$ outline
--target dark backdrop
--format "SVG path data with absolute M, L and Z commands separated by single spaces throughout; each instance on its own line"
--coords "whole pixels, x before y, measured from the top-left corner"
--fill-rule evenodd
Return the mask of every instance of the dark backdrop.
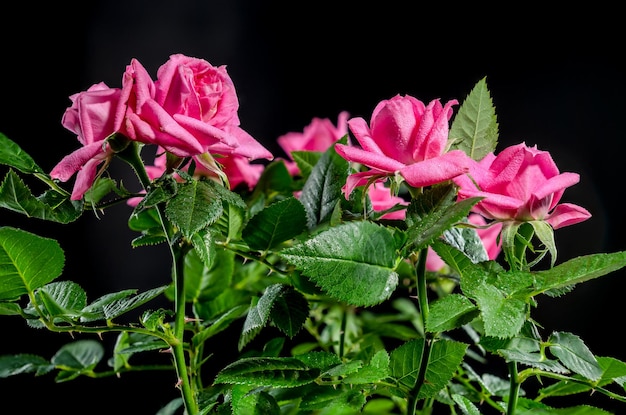
M 207 1 L 93 1 L 33 5 L 26 2 L 0 5 L 3 32 L 0 42 L 0 131 L 17 142 L 47 171 L 79 144 L 60 122 L 70 96 L 102 80 L 112 87 L 121 87 L 121 75 L 132 57 L 138 58 L 153 76 L 171 53 L 182 53 L 208 60 L 215 65 L 226 64 L 239 94 L 241 126 L 279 155 L 274 139 L 289 131 L 300 131 L 314 117 L 328 117 L 334 121 L 341 110 L 369 119 L 375 104 L 396 94 L 411 94 L 426 102 L 434 98 L 463 100 L 477 81 L 486 76 L 499 119 L 500 148 L 523 141 L 551 152 L 561 171 L 580 172 L 581 182 L 565 192 L 564 200 L 582 205 L 593 213 L 591 220 L 555 232 L 560 261 L 585 254 L 626 249 L 621 233 L 626 229 L 620 197 L 623 189 L 616 176 L 624 165 L 625 141 L 623 125 L 625 86 L 616 10 L 511 10 L 460 10 L 448 2 L 443 7 L 403 6 L 394 1 L 366 6 L 364 2 L 298 2 L 291 5 L 241 0 Z M 100 218 L 87 214 L 69 227 L 25 219 L 6 211 L 0 212 L 0 226 L 15 225 L 59 240 L 68 258 L 63 277 L 80 282 L 91 298 L 114 290 L 130 288 L 147 289 L 168 282 L 169 269 L 166 252 L 157 248 L 130 249 L 130 240 L 136 235 L 124 230 L 129 209 L 122 205 Z M 173 375 L 130 375 L 121 379 L 80 381 L 56 385 L 50 377 L 35 379 L 29 375 L 0 380 L 1 412 L 16 406 L 31 414 L 56 407 L 66 413 L 154 413 L 175 395 Z M 626 354 L 618 338 L 622 338 L 622 302 L 625 272 L 621 271 L 583 285 L 556 301 L 540 298 L 538 319 L 549 330 L 570 331 L 581 336 L 595 354 L 626 359 Z M 26 328 L 21 320 L 9 323 L 3 318 L 0 354 L 23 352 L 42 353 L 41 343 L 49 344 L 48 358 L 68 338 Z M 87 412 L 82 405 L 93 405 Z

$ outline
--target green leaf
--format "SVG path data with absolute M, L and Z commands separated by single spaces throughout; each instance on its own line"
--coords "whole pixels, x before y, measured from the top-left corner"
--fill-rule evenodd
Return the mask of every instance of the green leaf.
M 226 329 L 235 321 L 241 318 L 247 314 L 249 307 L 247 304 L 237 305 L 230 308 L 223 314 L 213 321 L 209 322 L 207 326 L 193 336 L 192 340 L 194 347 L 196 347 L 205 341 Z
M 68 223 L 77 219 L 82 213 L 83 205 L 83 201 L 70 201 L 69 196 L 60 194 L 56 191 L 52 190 L 47 191 L 38 198 L 33 195 L 30 190 L 11 168 L 0 186 L 0 207 L 23 214 L 27 216 L 59 223 Z
M 486 78 L 482 78 L 474 87 L 462 104 L 452 123 L 449 134 L 449 141 L 451 144 L 451 149 L 459 149 L 463 151 L 474 160 L 480 160 L 489 153 L 494 151 L 497 145 L 498 139 L 498 125 L 494 107 L 486 83 Z
M 537 271 L 534 275 L 535 277 L 535 289 L 537 293 L 544 292 L 548 290 L 562 288 L 600 277 L 609 274 L 626 266 L 626 251 L 612 253 L 592 254 L 571 259 L 548 270 Z
M 284 286 L 280 295 L 274 300 L 274 304 L 271 309 L 270 316 L 272 324 L 291 339 L 300 331 L 309 315 L 309 303 L 303 295 L 289 286 Z
M 470 198 L 454 203 L 456 195 L 455 187 L 451 185 L 440 185 L 429 189 L 412 200 L 407 208 L 406 221 L 408 226 L 407 233 L 407 243 L 403 250 L 405 256 L 412 252 L 416 252 L 430 244 L 447 230 L 466 219 L 472 207 L 478 202 L 481 198 Z
M 486 335 L 501 338 L 509 338 L 514 336 L 519 333 L 525 321 L 527 306 L 526 302 L 516 298 L 508 297 L 499 289 L 491 285 L 485 284 L 482 289 L 475 292 L 474 298 L 480 309 L 483 320 Z
M 318 413 L 344 415 L 361 414 L 361 408 L 366 404 L 366 396 L 361 390 L 355 389 L 337 388 L 327 385 L 311 388 L 302 396 L 302 400 L 299 406 L 300 411 L 304 411 L 304 413 Z
M 215 383 L 224 383 L 244 385 L 260 387 L 264 386 L 273 387 L 295 387 L 305 385 L 314 382 L 320 372 L 318 368 L 310 368 L 301 361 L 295 358 L 285 357 L 250 357 L 240 359 L 228 365 L 219 372 L 215 379 Z
M 314 167 L 319 161 L 323 154 L 323 152 L 313 151 L 293 151 L 291 154 L 298 167 L 300 171 L 300 175 L 306 180 L 310 175 Z
M 461 364 L 467 348 L 467 344 L 449 340 L 440 339 L 433 343 L 424 382 L 418 395 L 418 399 L 425 399 L 435 397 L 439 391 L 445 387 Z M 424 339 L 420 338 L 408 342 L 392 351 L 390 364 L 391 374 L 406 393 L 410 391 L 416 382 L 420 359 L 424 345 Z
M 279 244 L 296 236 L 306 229 L 306 216 L 304 208 L 301 202 L 294 197 L 290 197 L 281 201 L 275 202 L 264 209 L 251 218 L 241 234 L 243 238 L 250 248 L 254 250 L 265 251 L 271 249 Z
M 121 291 L 107 294 L 100 297 L 85 307 L 81 311 L 81 322 L 88 322 L 107 319 L 104 310 L 107 305 L 128 297 L 136 293 L 137 290 L 131 289 Z
M 0 378 L 5 378 L 16 375 L 27 373 L 34 373 L 38 376 L 48 373 L 55 368 L 51 363 L 42 357 L 37 355 L 27 354 L 17 354 L 15 355 L 6 355 L 0 356 Z
M 185 296 L 187 302 L 199 302 L 209 301 L 220 295 L 224 290 L 230 286 L 234 269 L 234 261 L 235 255 L 232 251 L 228 251 L 223 249 L 215 249 L 211 267 L 206 266 L 205 262 L 201 258 L 197 251 L 194 249 L 185 256 L 184 263 L 183 273 L 185 280 Z
M 44 173 L 43 169 L 37 165 L 30 155 L 23 151 L 20 146 L 0 132 L 0 163 L 17 169 L 22 172 L 27 174 Z
M 291 338 L 299 331 L 307 317 L 309 312 L 308 303 L 305 298 L 291 287 L 287 285 L 277 283 L 267 287 L 264 292 L 255 305 L 250 308 L 245 321 L 242 333 L 239 340 L 239 351 L 254 338 L 258 332 L 271 321 L 282 331 Z
M 373 356 L 369 364 L 362 367 L 357 371 L 345 377 L 341 382 L 352 385 L 357 384 L 372 384 L 381 381 L 390 374 L 389 363 L 390 365 L 390 358 L 388 353 L 384 350 L 379 350 Z
M 254 390 L 250 387 L 238 385 L 232 388 L 231 398 L 232 396 L 231 406 L 234 414 L 241 415 L 280 415 L 280 408 L 274 397 L 265 391 Z
M 398 285 L 398 275 L 394 270 L 396 259 L 396 244 L 392 232 L 385 227 L 369 222 L 360 221 L 346 223 L 329 229 L 304 242 L 283 250 L 278 254 L 292 264 L 330 295 L 349 304 L 360 306 L 369 306 L 377 304 L 388 298 Z
M 433 333 L 437 333 L 446 331 L 463 326 L 464 324 L 468 323 L 478 316 L 478 308 L 466 297 L 459 294 L 451 294 L 440 298 L 432 303 L 426 323 L 426 331 Z
M 343 195 L 341 189 L 348 176 L 350 167 L 348 162 L 336 153 L 333 145 L 322 156 L 319 161 L 314 167 L 304 185 L 299 199 L 306 211 L 307 222 L 309 229 L 315 228 L 321 224 L 329 221 L 335 209 L 337 204 L 341 202 Z M 346 142 L 344 137 L 341 141 Z
M 550 347 L 550 352 L 556 356 L 568 369 L 585 377 L 593 381 L 598 381 L 601 377 L 603 371 L 595 357 L 581 339 L 577 336 L 573 334 L 564 332 L 554 332 L 549 339 Z
M 104 356 L 104 348 L 100 342 L 93 340 L 79 340 L 62 346 L 52 358 L 51 363 L 69 373 L 60 373 L 57 377 L 57 382 L 68 381 L 84 373 L 92 372 Z
M 142 305 L 162 294 L 169 286 L 161 286 L 144 292 L 134 296 L 117 300 L 105 305 L 103 310 L 107 321 L 117 317 Z
M 212 181 L 193 180 L 179 185 L 178 191 L 174 197 L 168 201 L 165 213 L 175 226 L 177 226 L 186 238 L 191 239 L 192 235 L 217 220 L 223 211 L 223 204 L 215 187 L 219 186 Z
M 14 300 L 25 294 L 30 293 L 52 281 L 60 275 L 63 269 L 65 261 L 64 253 L 57 241 L 39 236 L 22 230 L 10 227 L 1 227 L 0 232 L 0 300 Z
M 50 283 L 39 289 L 34 293 L 39 307 L 39 311 L 48 319 L 52 319 L 55 323 L 62 322 L 68 323 L 78 319 L 82 314 L 82 310 L 85 306 L 87 301 L 85 291 L 76 283 L 72 281 L 61 281 Z M 44 328 L 44 324 L 40 321 L 36 320 L 29 320 L 30 327 Z M 37 315 L 37 311 L 30 302 L 25 311 L 29 314 Z

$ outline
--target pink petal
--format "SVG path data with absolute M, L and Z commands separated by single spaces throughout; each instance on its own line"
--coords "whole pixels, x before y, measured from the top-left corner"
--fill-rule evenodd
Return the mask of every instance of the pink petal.
M 591 213 L 585 209 L 577 205 L 568 203 L 564 203 L 556 206 L 556 208 L 544 219 L 555 229 L 575 224 L 586 220 L 591 217 Z
M 85 164 L 90 160 L 100 154 L 103 156 L 100 160 L 107 154 L 103 150 L 103 141 L 92 143 L 78 149 L 66 156 L 54 167 L 50 173 L 50 175 L 53 179 L 57 179 L 64 182 L 70 179 L 74 173 L 82 169 Z
M 446 181 L 468 172 L 470 165 L 469 158 L 462 150 L 453 150 L 440 156 L 412 164 L 400 169 L 400 173 L 404 178 L 408 184 L 414 187 L 423 187 L 432 185 Z
M 393 173 L 407 166 L 404 164 L 381 153 L 367 151 L 356 147 L 337 143 L 335 145 L 335 149 L 340 156 L 350 162 L 356 162 L 375 169 L 385 172 Z

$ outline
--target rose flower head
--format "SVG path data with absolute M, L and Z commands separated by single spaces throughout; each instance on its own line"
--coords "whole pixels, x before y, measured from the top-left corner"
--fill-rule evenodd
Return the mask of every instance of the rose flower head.
M 381 101 L 375 108 L 372 114 L 369 126 L 364 118 L 358 117 L 348 120 L 349 128 L 361 147 L 336 143 L 335 149 L 346 161 L 358 163 L 371 169 L 367 171 L 354 173 L 350 175 L 342 191 L 347 198 L 356 187 L 365 184 L 370 178 L 378 176 L 382 177 L 399 174 L 411 187 L 423 187 L 433 185 L 453 178 L 467 172 L 469 168 L 469 157 L 461 150 L 446 151 L 448 142 L 449 122 L 452 115 L 452 106 L 458 104 L 458 100 L 450 100 L 443 106 L 438 99 L 432 101 L 427 105 L 412 96 L 397 95 L 390 99 Z
M 349 114 L 345 111 L 341 111 L 338 118 L 336 127 L 329 118 L 324 118 L 314 117 L 309 125 L 305 126 L 302 132 L 289 132 L 277 138 L 277 142 L 290 159 L 284 161 L 289 173 L 293 176 L 299 174 L 299 170 L 296 163 L 293 160 L 291 153 L 295 151 L 315 151 L 324 152 L 340 139 L 348 133 L 347 121 Z
M 485 198 L 476 205 L 473 210 L 489 219 L 500 221 L 546 221 L 554 229 L 578 223 L 587 219 L 591 216 L 585 208 L 569 203 L 559 203 L 566 188 L 578 183 L 579 175 L 575 173 L 560 173 L 550 154 L 546 151 L 538 150 L 536 146 L 530 147 L 523 142 L 505 149 L 497 155 L 490 153 L 478 162 L 473 162 L 469 174 L 456 177 L 453 181 L 460 187 L 458 194 L 460 200 L 477 196 Z
M 50 172 L 50 176 L 63 182 L 68 181 L 76 172 L 76 178 L 70 200 L 81 200 L 86 191 L 90 189 L 98 175 L 98 167 L 103 163 L 108 163 L 114 153 L 112 147 L 104 140 L 121 129 L 116 119 L 117 112 L 124 109 L 120 105 L 121 90 L 117 88 L 110 88 L 103 82 L 93 85 L 87 90 L 70 96 L 71 105 L 65 112 L 62 119 L 62 125 L 67 129 L 75 133 L 78 140 L 83 146 L 63 158 Z

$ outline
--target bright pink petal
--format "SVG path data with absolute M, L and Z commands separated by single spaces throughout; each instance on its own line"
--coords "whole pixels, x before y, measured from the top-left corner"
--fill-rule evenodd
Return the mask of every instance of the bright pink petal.
M 555 229 L 556 229 L 585 221 L 591 217 L 591 213 L 585 209 L 577 205 L 568 203 L 563 203 L 556 206 L 556 208 L 544 219 Z
M 446 181 L 468 172 L 470 165 L 469 158 L 462 150 L 453 150 L 442 155 L 442 156 L 426 160 L 412 164 L 400 169 L 400 173 L 404 178 L 408 184 L 414 187 L 423 187 L 432 185 Z
M 377 153 L 382 155 L 383 152 L 376 142 L 373 139 L 366 121 L 360 117 L 356 117 L 348 120 L 348 124 L 351 131 L 360 145 L 363 150 L 368 152 Z
M 50 173 L 50 175 L 53 179 L 57 179 L 64 182 L 70 179 L 77 171 L 81 170 L 86 163 L 93 158 L 101 154 L 100 162 L 106 154 L 103 150 L 103 142 L 94 142 L 78 149 L 66 156 L 54 167 Z
M 376 169 L 385 172 L 393 173 L 406 167 L 404 164 L 381 153 L 370 152 L 359 148 L 338 143 L 335 145 L 335 149 L 339 155 L 348 161 L 362 164 L 368 167 Z
M 90 189 L 96 177 L 98 166 L 104 161 L 101 159 L 93 159 L 84 164 L 82 169 L 78 171 L 73 189 L 70 200 L 79 200 L 83 198 L 84 193 Z

